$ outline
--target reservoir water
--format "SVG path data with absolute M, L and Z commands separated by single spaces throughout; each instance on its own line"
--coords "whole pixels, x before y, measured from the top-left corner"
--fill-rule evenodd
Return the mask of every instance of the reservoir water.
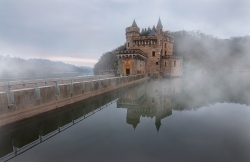
M 214 80 L 207 78 L 191 79 L 187 78 L 161 79 L 152 80 L 128 87 L 127 87 L 67 106 L 61 108 L 11 125 L 0 128 L 0 161 L 22 162 L 49 161 L 78 161 L 95 162 L 99 161 L 116 162 L 149 162 L 154 161 L 185 162 L 189 161 L 216 162 L 250 162 L 250 93 L 249 76 L 235 78 L 231 77 L 223 78 L 218 78 Z

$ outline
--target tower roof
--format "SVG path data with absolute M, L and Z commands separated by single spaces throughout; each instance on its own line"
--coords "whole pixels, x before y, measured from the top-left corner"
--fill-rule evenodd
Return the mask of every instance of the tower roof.
M 159 18 L 157 26 L 157 28 L 163 28 L 161 21 L 161 19 Z
M 149 34 L 149 36 L 156 36 L 156 33 L 154 29 L 153 28 Z
M 158 132 L 160 128 L 161 124 L 162 123 L 158 122 L 156 123 L 155 123 L 157 131 Z
M 132 24 L 132 27 L 138 27 L 135 21 L 135 18 Z

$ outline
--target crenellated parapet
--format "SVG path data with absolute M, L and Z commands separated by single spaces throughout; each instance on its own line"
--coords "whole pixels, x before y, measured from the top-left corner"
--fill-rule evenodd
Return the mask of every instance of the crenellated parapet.
M 134 19 L 132 26 L 126 28 L 126 50 L 122 51 L 118 51 L 116 55 L 117 57 L 119 74 L 123 75 L 136 74 L 142 74 L 146 73 L 148 76 L 159 77 L 161 76 L 168 77 L 182 76 L 182 70 L 181 66 L 173 66 L 176 65 L 181 65 L 182 61 L 181 57 L 174 56 L 174 47 L 173 49 L 174 41 L 174 37 L 170 35 L 169 31 L 163 31 L 163 27 L 160 18 L 156 26 L 158 27 L 146 30 L 142 30 L 142 32 L 140 35 L 140 29 L 137 25 Z
M 137 59 L 146 60 L 148 57 L 146 53 L 141 50 L 137 49 L 133 49 L 135 50 L 129 50 L 117 51 L 116 55 L 117 57 L 117 59 Z
M 128 33 L 135 32 L 140 33 L 140 28 L 136 27 L 127 27 L 126 29 L 126 33 Z

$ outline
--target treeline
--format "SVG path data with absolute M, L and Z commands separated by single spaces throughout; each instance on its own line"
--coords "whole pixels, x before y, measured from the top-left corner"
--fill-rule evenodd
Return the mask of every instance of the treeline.
M 99 74 L 101 70 L 116 69 L 117 69 L 116 52 L 118 50 L 124 50 L 126 49 L 126 45 L 125 44 L 121 46 L 120 46 L 117 48 L 109 52 L 107 52 L 103 54 L 102 55 L 99 60 L 94 66 L 93 72 L 94 70 L 94 74 Z
M 199 31 L 178 31 L 174 32 L 169 33 L 174 36 L 174 55 L 182 56 L 184 64 L 184 72 L 198 70 L 212 72 L 218 71 L 222 72 L 246 70 L 250 69 L 250 36 L 238 37 L 233 37 L 229 39 L 222 39 L 209 35 L 207 35 Z M 100 69 L 111 68 L 116 68 L 116 63 L 115 50 L 119 50 L 119 48 L 125 49 L 125 45 L 118 48 L 109 52 L 103 54 L 93 69 L 96 74 Z M 151 32 L 149 31 L 154 30 L 154 26 L 151 30 L 150 26 L 148 29 L 142 29 L 141 35 L 147 35 Z
M 156 29 L 154 25 L 152 29 L 150 27 L 146 28 L 142 28 L 140 35 L 143 36 L 148 36 L 153 29 L 156 33 Z
M 0 56 L 0 78 L 5 78 L 26 77 L 43 77 L 64 76 L 71 76 L 89 74 L 93 73 L 92 68 L 88 67 L 81 67 L 69 64 L 64 63 L 64 62 L 55 61 L 51 61 L 46 59 L 32 59 L 26 60 L 18 57 Z
M 182 56 L 185 65 L 190 64 L 195 65 L 204 70 L 215 71 L 224 71 L 222 72 L 231 71 L 238 71 L 250 69 L 250 36 L 238 37 L 233 37 L 229 39 L 220 39 L 211 35 L 207 35 L 199 31 L 178 31 L 176 32 L 171 32 L 171 35 L 173 35 L 175 40 L 174 45 L 174 53 L 177 55 Z

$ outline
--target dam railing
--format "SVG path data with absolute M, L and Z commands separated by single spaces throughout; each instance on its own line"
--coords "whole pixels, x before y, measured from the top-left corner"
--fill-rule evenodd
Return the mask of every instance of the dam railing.
M 97 107 L 92 110 L 85 113 L 80 116 L 75 118 L 72 115 L 72 121 L 67 123 L 68 124 L 62 125 L 58 124 L 58 127 L 52 131 L 50 132 L 44 133 L 43 128 L 43 126 L 40 126 L 38 130 L 39 134 L 39 135 L 36 140 L 26 141 L 24 142 L 28 142 L 22 146 L 18 146 L 17 141 L 21 140 L 23 140 L 18 138 L 18 135 L 16 138 L 15 134 L 17 134 L 18 131 L 16 131 L 14 135 L 11 136 L 13 136 L 12 141 L 12 145 L 13 151 L 5 154 L 3 157 L 0 157 L 0 162 L 8 161 L 8 160 L 12 159 L 21 154 L 38 145 L 61 133 L 69 128 L 90 117 L 96 113 L 104 109 L 110 105 L 116 103 L 116 102 L 118 99 L 117 98 L 115 99 Z M 58 118 L 58 123 L 60 123 L 61 118 Z M 28 135 L 28 132 L 24 132 L 27 133 Z
M 90 78 L 73 78 L 61 80 L 54 79 L 50 80 L 32 81 L 10 83 L 1 85 L 0 86 L 6 89 L 0 93 L 0 126 L 30 117 L 35 115 L 55 109 L 59 107 L 67 105 L 88 98 L 125 86 L 148 79 L 147 75 L 130 75 L 128 76 L 123 76 L 119 77 L 109 76 L 97 77 L 89 79 Z

